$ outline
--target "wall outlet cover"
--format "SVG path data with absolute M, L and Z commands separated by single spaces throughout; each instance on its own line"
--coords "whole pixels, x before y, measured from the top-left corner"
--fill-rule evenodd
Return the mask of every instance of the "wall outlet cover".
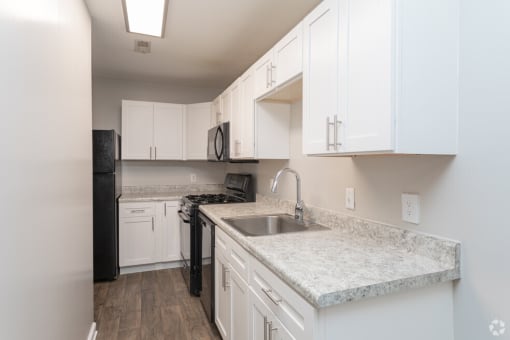
M 402 220 L 408 222 L 416 224 L 420 224 L 420 196 L 417 194 L 403 193 L 401 197 L 402 211 Z
M 192 183 L 196 183 L 197 179 L 197 175 L 193 173 L 191 173 L 190 176 L 190 182 Z
M 355 208 L 355 192 L 354 188 L 346 188 L 345 191 L 345 206 L 347 209 L 354 210 Z

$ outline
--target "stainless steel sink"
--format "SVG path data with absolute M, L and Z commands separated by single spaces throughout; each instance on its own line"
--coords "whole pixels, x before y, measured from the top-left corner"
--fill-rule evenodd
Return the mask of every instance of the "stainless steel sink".
M 313 222 L 296 220 L 293 216 L 285 214 L 279 214 L 277 215 L 260 215 L 230 218 L 223 218 L 223 220 L 241 233 L 246 236 L 260 236 L 277 234 L 295 232 L 299 232 L 323 230 L 329 229 Z

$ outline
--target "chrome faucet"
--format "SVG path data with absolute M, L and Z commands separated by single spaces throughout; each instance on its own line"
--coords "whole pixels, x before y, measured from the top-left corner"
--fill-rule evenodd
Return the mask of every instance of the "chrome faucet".
M 301 182 L 299 174 L 295 170 L 288 168 L 284 168 L 279 170 L 276 175 L 272 185 L 271 190 L 274 193 L 276 193 L 278 184 L 279 178 L 283 173 L 288 172 L 292 173 L 296 176 L 297 194 L 297 202 L 295 208 L 295 216 L 294 216 L 296 220 L 303 221 L 304 209 L 304 203 L 301 197 Z

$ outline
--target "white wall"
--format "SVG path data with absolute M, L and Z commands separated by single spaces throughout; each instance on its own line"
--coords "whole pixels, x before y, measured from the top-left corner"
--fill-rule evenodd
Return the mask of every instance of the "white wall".
M 495 339 L 488 331 L 489 322 L 497 317 L 507 322 L 506 333 L 499 339 L 510 339 L 510 296 L 508 292 L 510 285 L 510 221 L 508 217 L 510 202 L 510 57 L 510 2 L 506 0 L 461 0 L 460 110 L 460 148 L 457 157 L 421 156 L 369 156 L 350 158 L 308 158 L 301 155 L 301 103 L 293 104 L 292 133 L 292 157 L 290 161 L 262 161 L 259 165 L 229 166 L 230 170 L 248 170 L 258 174 L 258 191 L 269 194 L 269 181 L 280 167 L 289 166 L 297 170 L 302 176 L 304 202 L 311 205 L 320 206 L 366 218 L 389 223 L 462 241 L 462 278 L 455 286 L 455 328 L 457 340 L 472 340 Z M 421 196 L 422 221 L 418 226 L 400 221 L 400 196 L 401 192 L 418 192 Z M 356 191 L 356 209 L 353 213 L 344 208 L 344 192 L 346 187 L 354 187 Z M 288 199 L 295 199 L 295 181 L 288 175 L 288 180 L 280 186 L 280 195 Z
M 224 163 L 213 163 L 205 161 L 123 161 L 122 170 L 123 186 L 163 185 L 190 184 L 190 174 L 196 174 L 196 184 L 220 184 L 224 182 L 226 166 Z
M 90 20 L 87 9 L 81 0 L 17 0 L 0 2 L 0 39 L 6 47 L 1 54 L 0 94 L 2 103 L 0 131 L 0 144 L 2 149 L 0 202 L 1 216 L 0 256 L 2 263 L 0 286 L 0 302 L 1 338 L 22 340 L 41 339 L 63 340 L 86 339 L 93 320 L 92 226 L 91 95 L 91 41 Z
M 93 128 L 98 129 L 114 129 L 120 133 L 121 129 L 121 99 L 165 102 L 185 104 L 204 102 L 210 101 L 221 92 L 221 89 L 207 88 L 197 88 L 183 87 L 166 83 L 150 83 L 141 81 L 123 80 L 100 77 L 93 77 Z M 197 173 L 197 183 L 206 184 L 223 183 L 225 171 L 225 164 L 208 163 L 204 161 L 184 162 L 173 162 L 159 161 L 155 162 L 123 161 L 123 172 L 122 177 L 123 185 L 157 185 L 190 184 L 190 173 Z

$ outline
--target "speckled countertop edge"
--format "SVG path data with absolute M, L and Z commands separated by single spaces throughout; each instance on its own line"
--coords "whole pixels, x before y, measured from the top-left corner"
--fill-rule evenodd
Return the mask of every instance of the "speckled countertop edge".
M 223 184 L 199 184 L 197 185 L 171 185 L 137 186 L 128 186 L 122 188 L 122 194 L 119 198 L 119 202 L 123 203 L 136 202 L 167 201 L 172 201 L 179 200 L 186 195 L 195 194 L 212 194 L 224 192 Z
M 434 246 L 424 252 L 429 256 L 412 253 L 417 258 L 433 264 L 434 270 L 392 280 L 383 280 L 374 284 L 360 285 L 354 285 L 346 289 L 342 287 L 330 289 L 317 290 L 308 283 L 300 280 L 300 273 L 293 273 L 279 258 L 275 260 L 271 255 L 271 251 L 261 246 L 262 243 L 272 240 L 292 238 L 291 234 L 253 238 L 242 235 L 221 219 L 225 217 L 244 216 L 260 214 L 289 213 L 272 202 L 268 201 L 238 205 L 215 205 L 201 206 L 200 209 L 208 215 L 217 225 L 242 246 L 253 256 L 262 263 L 312 305 L 317 308 L 322 308 L 358 300 L 365 298 L 379 296 L 407 289 L 423 287 L 460 278 L 460 243 L 449 240 L 436 239 L 430 235 L 424 235 L 408 231 L 402 232 L 403 237 L 408 238 L 411 233 L 413 237 L 406 242 L 414 242 L 417 237 L 421 243 L 424 239 L 431 242 L 444 243 L 444 247 Z M 318 233 L 328 233 L 335 232 L 352 233 L 354 230 L 336 230 L 311 232 L 299 235 L 303 238 L 307 237 L 311 238 L 317 237 Z M 437 251 L 437 249 L 445 251 L 446 255 L 441 254 L 429 255 L 427 251 Z M 320 234 L 324 238 L 328 239 L 328 234 Z

